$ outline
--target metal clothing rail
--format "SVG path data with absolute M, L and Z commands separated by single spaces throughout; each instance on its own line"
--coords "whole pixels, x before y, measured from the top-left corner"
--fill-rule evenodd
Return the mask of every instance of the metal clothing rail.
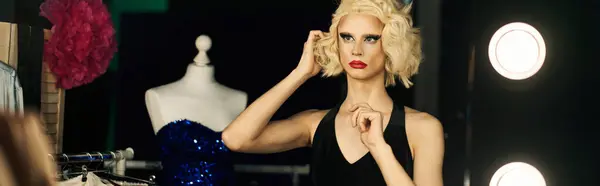
M 263 165 L 241 164 L 235 164 L 235 172 L 253 173 L 268 174 L 288 174 L 292 176 L 292 181 L 294 186 L 299 185 L 301 175 L 308 175 L 310 169 L 309 165 L 298 166 L 292 165 Z M 158 170 L 162 169 L 161 161 L 137 161 L 133 160 L 131 161 L 127 161 L 124 165 L 126 169 L 151 170 Z M 107 166 L 113 166 L 105 161 L 104 165 Z
M 292 186 L 296 186 L 300 185 L 300 175 L 308 175 L 309 173 L 309 169 L 310 169 L 309 165 L 299 166 L 293 166 L 271 165 L 235 165 L 235 171 L 239 172 L 254 173 L 259 173 L 282 174 L 290 174 L 292 177 Z
M 128 169 L 148 170 L 161 170 L 162 168 L 161 162 L 159 161 L 146 161 L 134 160 L 130 160 L 125 163 L 125 168 Z M 115 166 L 110 162 L 105 162 L 104 165 L 106 167 Z
M 235 171 L 239 172 L 254 173 L 258 173 L 279 174 L 289 174 L 308 175 L 309 173 L 309 165 L 300 166 L 284 165 L 249 165 L 237 164 L 239 165 L 235 165 Z
M 240 172 L 257 173 L 280 174 L 290 174 L 309 175 L 309 165 L 298 166 L 288 165 L 264 165 L 242 164 L 235 164 L 235 171 Z M 125 167 L 128 169 L 151 170 L 161 170 L 162 166 L 160 161 L 147 161 L 131 160 L 126 162 Z M 111 166 L 109 162 L 105 162 L 104 165 L 107 166 Z
M 107 163 L 112 168 L 114 173 L 118 175 L 124 175 L 126 167 L 126 160 L 133 159 L 134 153 L 133 148 L 128 148 L 124 150 L 111 151 L 103 153 L 99 152 L 91 153 L 67 154 L 48 154 L 56 164 L 61 165 L 79 163 L 83 163 L 104 162 L 105 166 Z

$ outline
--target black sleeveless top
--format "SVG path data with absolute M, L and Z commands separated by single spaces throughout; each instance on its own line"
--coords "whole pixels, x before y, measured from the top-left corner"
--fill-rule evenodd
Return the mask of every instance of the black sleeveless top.
M 351 165 L 344 157 L 338 145 L 335 133 L 335 120 L 340 104 L 330 110 L 324 117 L 319 124 L 313 137 L 312 152 L 312 159 L 310 167 L 310 174 L 312 181 L 315 186 L 332 186 L 337 185 L 350 186 L 354 185 L 367 186 L 385 186 L 386 184 L 383 175 L 371 153 L 368 153 Z M 411 178 L 413 173 L 413 163 L 405 129 L 405 115 L 404 108 L 394 105 L 390 119 L 388 124 L 384 131 L 384 138 L 391 147 L 396 158 Z

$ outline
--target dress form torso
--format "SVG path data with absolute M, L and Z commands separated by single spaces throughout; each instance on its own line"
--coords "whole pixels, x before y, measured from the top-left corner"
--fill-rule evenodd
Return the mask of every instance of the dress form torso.
M 147 90 L 145 96 L 146 104 L 152 123 L 155 134 L 164 126 L 173 121 L 185 119 L 197 122 L 215 131 L 221 131 L 240 113 L 245 109 L 247 102 L 247 94 L 241 91 L 232 89 L 220 84 L 214 80 L 214 71 L 213 66 L 207 65 L 210 61 L 206 55 L 206 51 L 211 47 L 210 39 L 206 36 L 201 36 L 196 40 L 196 44 L 200 52 L 196 57 L 193 63 L 189 65 L 186 73 L 183 78 L 175 82 Z
M 227 148 L 221 140 L 221 131 L 246 108 L 247 97 L 246 93 L 229 88 L 216 82 L 213 76 L 214 71 L 212 66 L 207 65 L 209 61 L 204 52 L 210 48 L 210 39 L 206 36 L 200 36 L 195 43 L 200 51 L 193 64 L 190 64 L 184 77 L 178 81 L 165 85 L 146 90 L 146 104 L 160 149 L 160 156 L 162 168 L 157 178 L 159 185 L 225 185 L 230 186 L 235 184 L 233 164 Z

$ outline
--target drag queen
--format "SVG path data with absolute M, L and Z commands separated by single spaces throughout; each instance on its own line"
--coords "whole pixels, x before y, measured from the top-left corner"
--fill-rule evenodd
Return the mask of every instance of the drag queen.
M 412 85 L 410 77 L 417 73 L 421 57 L 420 38 L 418 29 L 412 27 L 412 19 L 410 15 L 411 5 L 401 5 L 393 0 L 342 0 L 334 14 L 329 32 L 311 31 L 305 44 L 303 54 L 296 68 L 284 79 L 256 100 L 227 127 L 222 134 L 223 142 L 233 151 L 249 153 L 275 153 L 301 147 L 312 147 L 311 178 L 316 186 L 349 185 L 441 186 L 444 149 L 443 129 L 439 121 L 431 115 L 400 105 L 396 105 L 386 91 L 386 86 L 393 86 L 399 83 L 408 88 Z M 347 91 L 345 99 L 335 107 L 327 110 L 306 110 L 283 120 L 271 121 L 273 115 L 291 94 L 308 79 L 320 73 L 325 77 L 343 75 L 347 77 Z

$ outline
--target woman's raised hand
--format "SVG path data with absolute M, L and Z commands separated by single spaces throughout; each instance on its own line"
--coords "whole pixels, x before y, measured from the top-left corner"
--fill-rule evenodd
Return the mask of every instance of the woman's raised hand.
M 303 53 L 298 65 L 295 70 L 296 71 L 301 74 L 308 77 L 312 77 L 319 73 L 321 69 L 320 65 L 316 63 L 314 54 L 313 50 L 315 43 L 318 39 L 323 38 L 324 36 L 323 32 L 322 32 L 318 30 L 312 30 L 309 34 L 308 38 L 304 45 Z

